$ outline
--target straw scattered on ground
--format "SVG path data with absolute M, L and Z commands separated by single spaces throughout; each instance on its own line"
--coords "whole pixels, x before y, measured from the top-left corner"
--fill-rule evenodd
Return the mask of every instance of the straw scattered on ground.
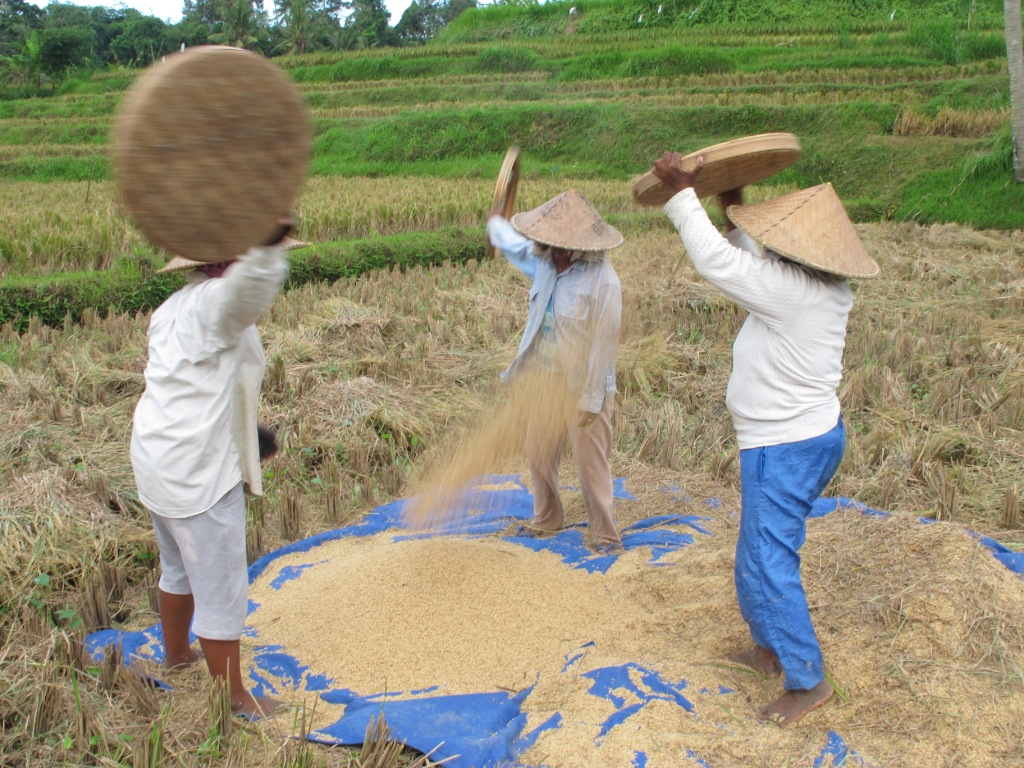
M 23 335 L 0 327 L 0 532 L 6 545 L 0 553 L 0 625 L 7 640 L 0 665 L 0 719 L 12 726 L 0 733 L 0 752 L 16 763 L 75 764 L 116 759 L 150 765 L 148 735 L 164 733 L 161 757 L 191 765 L 207 737 L 204 718 L 161 725 L 121 681 L 100 682 L 76 649 L 85 633 L 106 626 L 138 630 L 156 621 L 151 598 L 157 561 L 150 525 L 136 496 L 128 456 L 131 415 L 142 388 L 147 317 L 90 315 L 81 324 L 53 330 L 33 321 Z M 281 544 L 358 519 L 376 505 L 410 495 L 404 484 L 434 462 L 498 400 L 500 371 L 513 360 L 525 318 L 528 284 L 503 261 L 486 261 L 404 272 L 383 271 L 330 286 L 310 285 L 282 295 L 260 325 L 268 357 L 261 416 L 278 431 L 282 452 L 266 469 L 266 498 L 250 506 L 249 551 L 253 558 Z M 884 271 L 878 280 L 855 284 L 841 395 L 849 429 L 846 456 L 829 493 L 854 497 L 880 509 L 934 517 L 988 534 L 1015 548 L 1024 547 L 1020 507 L 1024 458 L 1024 234 L 883 222 L 857 227 Z M 734 432 L 723 402 L 733 339 L 744 316 L 696 274 L 662 213 L 632 210 L 620 223 L 628 241 L 612 255 L 623 286 L 623 327 L 614 428 L 613 471 L 634 481 L 639 502 L 616 508 L 621 525 L 665 507 L 665 495 L 644 490 L 659 485 L 682 486 L 692 498 L 720 497 L 735 515 L 738 484 Z M 902 728 L 902 704 L 863 713 L 857 730 Z M 231 740 L 248 765 L 279 765 L 277 747 L 251 739 L 245 749 Z M 1021 753 L 1011 707 L 1003 749 L 993 742 L 992 755 Z M 949 718 L 949 764 L 957 764 L 958 738 L 970 727 Z M 925 584 L 940 583 L 947 566 L 942 561 L 915 568 Z M 565 495 L 568 523 L 585 519 L 578 493 Z M 770 760 L 722 758 L 725 764 L 774 765 Z M 526 472 L 521 459 L 488 471 Z M 971 689 L 963 700 L 981 707 L 986 696 Z M 806 748 L 793 753 L 790 764 L 807 765 Z M 567 452 L 562 480 L 576 482 Z M 322 752 L 326 764 L 347 765 L 346 759 Z M 174 707 L 183 707 L 193 691 L 185 688 Z M 940 699 L 929 703 L 939 713 L 950 705 Z M 771 699 L 768 688 L 755 696 L 755 704 Z

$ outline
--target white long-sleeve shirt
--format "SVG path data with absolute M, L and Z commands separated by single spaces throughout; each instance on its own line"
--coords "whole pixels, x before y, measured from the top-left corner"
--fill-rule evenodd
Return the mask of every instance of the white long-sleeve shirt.
M 553 327 L 558 358 L 570 389 L 579 393 L 578 410 L 593 413 L 600 413 L 606 396 L 615 393 L 615 366 L 621 320 L 621 287 L 615 270 L 603 253 L 596 259 L 579 258 L 560 274 L 550 256 L 539 256 L 534 253 L 534 242 L 521 234 L 500 215 L 488 219 L 487 233 L 490 240 L 516 268 L 532 280 L 527 321 L 516 359 L 503 374 L 503 378 L 511 377 L 537 354 L 546 308 L 552 303 Z
M 740 450 L 806 440 L 826 433 L 836 425 L 841 411 L 837 391 L 841 379 L 847 320 L 852 304 L 852 294 L 847 280 L 824 281 L 813 277 L 797 266 L 762 256 L 754 242 L 739 230 L 732 230 L 729 240 L 718 232 L 691 188 L 676 194 L 663 209 L 677 229 L 698 272 L 749 313 L 733 345 L 733 369 L 728 385 L 726 402 L 734 423 Z
M 256 429 L 259 395 L 266 359 L 255 323 L 276 297 L 287 275 L 287 263 L 279 246 L 254 248 L 230 266 L 222 277 L 211 279 L 197 270 L 189 275 L 189 282 L 153 312 L 148 332 L 148 361 L 145 371 L 146 388 L 135 410 L 130 453 L 140 500 L 153 512 L 166 517 L 183 518 L 204 512 L 242 480 L 253 494 L 262 494 L 261 475 Z

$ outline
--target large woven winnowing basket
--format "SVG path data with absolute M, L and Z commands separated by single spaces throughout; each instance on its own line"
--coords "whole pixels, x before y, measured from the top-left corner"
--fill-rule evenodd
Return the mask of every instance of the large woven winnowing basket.
M 698 197 L 708 197 L 763 180 L 789 167 L 801 156 L 801 146 L 798 138 L 792 133 L 767 133 L 735 139 L 692 152 L 682 157 L 680 163 L 682 169 L 691 171 L 699 156 L 704 158 L 704 166 L 695 183 L 694 190 Z M 650 171 L 634 180 L 631 191 L 638 203 L 653 206 L 663 205 L 676 194 Z
M 176 53 L 150 67 L 126 95 L 116 117 L 113 140 L 114 176 L 127 208 L 140 229 L 157 245 L 192 261 L 217 262 L 239 255 L 270 237 L 291 208 L 303 184 L 311 153 L 311 126 L 302 97 L 287 74 L 259 54 L 223 46 L 203 46 Z
M 726 213 L 735 225 L 764 247 L 794 261 L 802 263 L 821 271 L 849 278 L 870 278 L 879 275 L 880 268 L 869 255 L 831 184 L 827 183 L 757 204 L 729 206 Z

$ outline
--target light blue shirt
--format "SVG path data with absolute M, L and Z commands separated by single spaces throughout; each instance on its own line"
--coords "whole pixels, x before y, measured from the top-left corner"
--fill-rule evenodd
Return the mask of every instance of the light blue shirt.
M 519 233 L 500 215 L 488 219 L 487 233 L 492 244 L 502 251 L 507 260 L 531 280 L 528 318 L 516 359 L 502 375 L 505 380 L 513 376 L 526 365 L 534 363 L 543 331 L 545 311 L 551 305 L 555 346 L 559 363 L 571 390 L 579 393 L 578 410 L 593 413 L 601 412 L 606 395 L 615 393 L 615 363 L 621 323 L 621 287 L 616 273 L 603 252 L 588 253 L 559 274 L 550 255 L 536 253 L 535 243 Z

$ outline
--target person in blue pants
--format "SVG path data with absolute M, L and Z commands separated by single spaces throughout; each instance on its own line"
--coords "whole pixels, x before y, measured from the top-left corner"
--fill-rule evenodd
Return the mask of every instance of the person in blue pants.
M 799 551 L 806 537 L 806 520 L 813 504 L 836 473 L 844 451 L 845 434 L 837 391 L 842 376 L 842 357 L 852 297 L 848 279 L 874 277 L 880 269 L 867 252 L 831 185 L 824 184 L 754 205 L 742 205 L 742 188 L 718 196 L 728 224 L 725 236 L 717 231 L 692 188 L 704 165 L 701 158 L 691 170 L 682 169 L 679 154 L 666 152 L 654 164 L 654 174 L 675 193 L 663 209 L 677 229 L 696 270 L 749 313 L 733 345 L 733 367 L 725 399 L 734 423 L 740 455 L 742 511 L 734 572 L 740 612 L 749 626 L 755 646 L 730 658 L 774 678 L 784 673 L 784 693 L 760 710 L 762 716 L 785 727 L 830 699 L 834 691 L 824 675 L 823 661 L 801 580 Z

